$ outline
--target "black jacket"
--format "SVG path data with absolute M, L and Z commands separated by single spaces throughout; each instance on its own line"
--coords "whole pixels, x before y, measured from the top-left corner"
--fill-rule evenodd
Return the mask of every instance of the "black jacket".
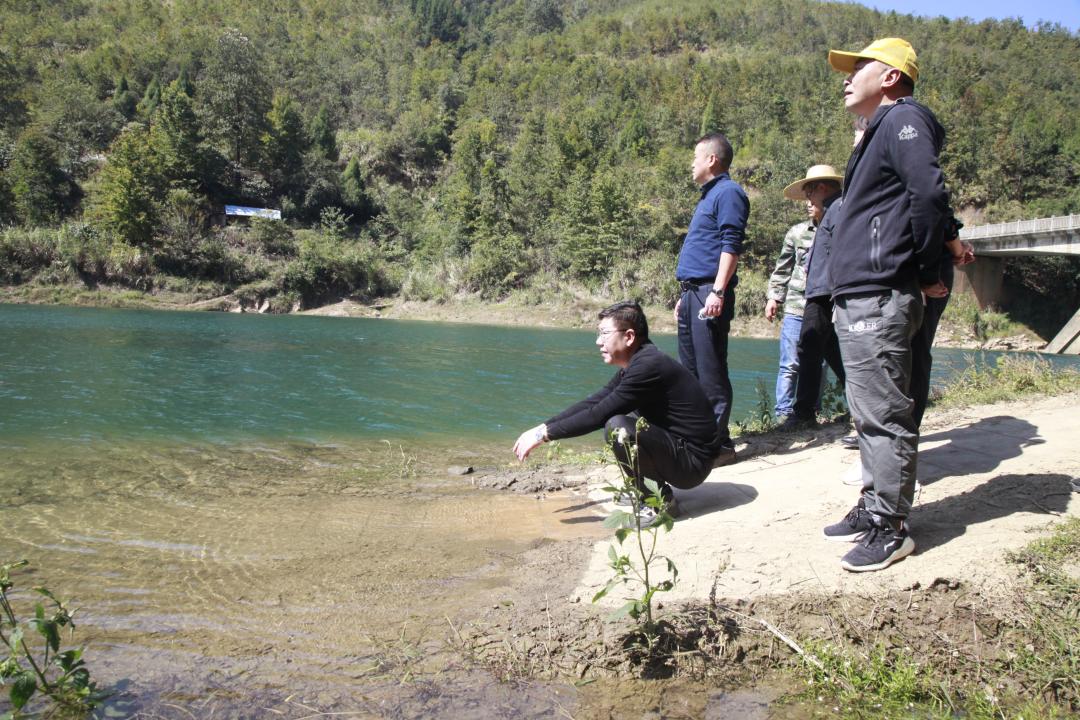
M 816 231 L 812 248 L 806 259 L 806 280 L 804 296 L 807 300 L 811 299 L 831 296 L 831 286 L 829 285 L 828 270 L 829 257 L 835 225 L 836 216 L 842 204 L 841 195 L 838 193 L 825 199 L 824 203 L 825 211 Z
M 880 107 L 873 117 L 859 145 L 854 149 L 846 170 L 842 205 L 837 214 L 836 225 L 830 248 L 829 279 L 834 297 L 869 291 L 877 291 L 933 283 L 938 280 L 938 262 L 942 250 L 943 228 L 947 213 L 948 197 L 938 157 L 946 133 L 930 110 L 907 97 L 893 104 Z
M 647 341 L 633 354 L 627 367 L 619 370 L 605 387 L 546 421 L 549 438 L 553 440 L 582 435 L 604 427 L 607 420 L 616 415 L 637 412 L 649 422 L 684 440 L 689 451 L 710 462 L 719 449 L 717 428 L 713 408 L 697 380 L 686 368 Z

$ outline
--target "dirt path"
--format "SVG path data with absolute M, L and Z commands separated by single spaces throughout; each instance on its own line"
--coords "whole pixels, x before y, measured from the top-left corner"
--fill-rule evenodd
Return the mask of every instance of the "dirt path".
M 1080 394 L 931 413 L 924 425 L 919 460 L 922 489 L 910 519 L 917 553 L 882 572 L 855 574 L 843 571 L 838 561 L 850 545 L 823 540 L 820 528 L 841 518 L 857 499 L 857 488 L 841 483 L 841 477 L 859 454 L 836 443 L 844 428 L 828 428 L 783 439 L 765 439 L 743 447 L 745 460 L 717 470 L 697 489 L 677 493 L 681 515 L 672 532 L 662 538 L 662 552 L 671 556 L 679 567 L 681 580 L 669 599 L 707 599 L 716 578 L 718 597 L 756 599 L 764 596 L 805 592 L 864 594 L 932 585 L 939 577 L 990 593 L 1006 590 L 1012 575 L 1004 565 L 1004 553 L 1030 543 L 1036 532 L 1066 515 L 1080 515 L 1080 493 L 1073 492 L 1070 481 L 1080 475 Z M 576 593 L 587 599 L 611 576 L 606 561 L 607 540 L 597 543 Z M 600 513 L 610 510 L 605 494 L 593 483 L 590 495 Z

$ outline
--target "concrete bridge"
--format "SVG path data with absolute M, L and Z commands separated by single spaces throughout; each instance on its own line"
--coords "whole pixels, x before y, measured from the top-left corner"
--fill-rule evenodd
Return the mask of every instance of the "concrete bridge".
M 960 235 L 961 239 L 971 243 L 978 258 L 977 262 L 962 269 L 957 275 L 957 291 L 968 289 L 974 294 L 982 308 L 998 303 L 1002 298 L 1004 259 L 1010 256 L 1035 255 L 1065 255 L 1080 256 L 1080 215 L 1065 216 L 1016 221 L 962 228 Z M 1080 354 L 1080 309 L 1047 346 L 1044 352 Z

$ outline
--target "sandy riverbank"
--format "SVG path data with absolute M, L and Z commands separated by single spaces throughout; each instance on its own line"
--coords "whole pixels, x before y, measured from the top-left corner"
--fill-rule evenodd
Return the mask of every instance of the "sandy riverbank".
M 914 555 L 880 573 L 850 574 L 838 564 L 848 545 L 823 540 L 821 527 L 842 517 L 856 499 L 857 489 L 841 484 L 841 476 L 858 455 L 835 442 L 847 429 L 835 426 L 801 434 L 765 436 L 740 447 L 741 461 L 715 471 L 701 487 L 677 494 L 681 513 L 671 533 L 662 537 L 661 552 L 674 560 L 680 571 L 678 586 L 661 599 L 667 614 L 685 629 L 700 628 L 686 656 L 710 654 L 716 664 L 695 669 L 728 682 L 756 685 L 796 658 L 794 652 L 758 622 L 762 619 L 803 644 L 849 636 L 858 628 L 866 645 L 895 643 L 925 658 L 951 654 L 990 658 L 1008 650 L 1009 621 L 1023 594 L 1018 569 L 1006 559 L 1065 518 L 1080 516 L 1080 496 L 1070 483 L 1080 475 L 1075 439 L 1080 436 L 1079 394 L 929 413 L 925 423 L 920 458 L 921 491 L 910 520 L 918 547 Z M 597 607 L 589 599 L 610 577 L 606 538 L 587 547 L 583 540 L 555 554 L 533 554 L 518 568 L 514 606 L 491 608 L 465 630 L 467 647 L 504 672 L 575 677 L 635 677 L 643 672 L 624 653 L 614 652 L 627 623 L 604 624 L 600 618 L 623 599 L 618 593 Z M 615 477 L 610 467 L 584 473 L 569 484 L 580 499 L 571 509 L 601 517 L 613 509 L 601 486 Z M 731 622 L 732 612 L 746 619 L 730 625 L 730 633 L 705 631 Z

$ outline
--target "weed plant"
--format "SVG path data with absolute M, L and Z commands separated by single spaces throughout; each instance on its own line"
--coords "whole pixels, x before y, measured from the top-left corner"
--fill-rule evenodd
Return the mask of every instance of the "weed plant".
M 32 591 L 44 599 L 34 604 L 33 618 L 20 620 L 12 603 L 12 571 L 26 566 L 28 562 L 24 560 L 0 565 L 0 641 L 8 656 L 0 662 L 0 684 L 9 686 L 8 694 L 13 710 L 3 715 L 3 720 L 28 716 L 23 712 L 36 692 L 47 697 L 54 705 L 46 714 L 51 717 L 81 717 L 93 710 L 104 697 L 93 682 L 82 658 L 83 648 L 61 651 L 61 633 L 65 627 L 73 633 L 75 611 L 70 609 L 45 587 L 33 587 Z M 36 644 L 31 639 L 34 634 L 41 638 Z
M 733 422 L 737 435 L 742 436 L 759 435 L 773 430 L 777 424 L 773 409 L 773 400 L 763 379 L 758 378 L 755 390 L 756 400 L 754 408 L 748 416 L 742 420 Z
M 916 655 L 908 646 L 880 639 L 870 644 L 806 643 L 821 665 L 805 664 L 809 695 L 837 706 L 841 717 L 885 717 L 965 718 L 979 720 L 1021 717 L 1030 720 L 1075 717 L 1080 713 L 1080 580 L 1074 575 L 1080 558 L 1080 518 L 1072 517 L 1058 524 L 1050 537 L 1036 541 L 1021 551 L 1007 556 L 1028 579 L 1018 596 L 1017 608 L 1005 622 L 994 650 Z
M 604 526 L 614 530 L 616 544 L 611 545 L 608 552 L 609 564 L 615 575 L 591 600 L 595 603 L 618 587 L 639 587 L 642 594 L 627 598 L 626 602 L 609 617 L 613 620 L 628 615 L 639 623 L 647 645 L 651 648 L 657 638 L 657 624 L 654 617 L 653 600 L 656 593 L 669 591 L 674 588 L 678 578 L 678 570 L 672 560 L 655 552 L 659 531 L 670 532 L 674 522 L 657 483 L 649 478 L 644 481 L 646 491 L 640 490 L 634 479 L 640 472 L 637 442 L 639 434 L 648 426 L 645 418 L 638 418 L 635 427 L 635 436 L 632 441 L 623 428 L 608 439 L 612 450 L 615 442 L 626 448 L 631 469 L 618 462 L 621 479 L 621 485 L 606 486 L 603 490 L 630 500 L 630 511 L 617 509 L 605 520 Z M 643 521 L 643 508 L 651 508 L 657 515 L 650 525 Z M 658 580 L 658 564 L 666 564 L 667 579 Z M 628 537 L 634 539 L 628 551 L 625 542 Z
M 963 331 L 971 334 L 980 342 L 985 342 L 991 338 L 1013 335 L 1023 332 L 1023 326 L 1011 320 L 1008 315 L 991 307 L 984 309 L 980 308 L 978 302 L 974 296 L 968 293 L 957 293 L 952 300 L 946 318 L 952 317 L 952 323 L 959 324 Z
M 1007 401 L 1030 395 L 1055 395 L 1080 390 L 1080 372 L 1070 368 L 1054 368 L 1049 361 L 1034 355 L 1001 355 L 993 365 L 983 362 L 976 362 L 974 357 L 968 356 L 967 360 L 969 367 L 961 373 L 941 392 L 935 393 L 931 398 L 931 404 L 941 407 L 954 407 Z

